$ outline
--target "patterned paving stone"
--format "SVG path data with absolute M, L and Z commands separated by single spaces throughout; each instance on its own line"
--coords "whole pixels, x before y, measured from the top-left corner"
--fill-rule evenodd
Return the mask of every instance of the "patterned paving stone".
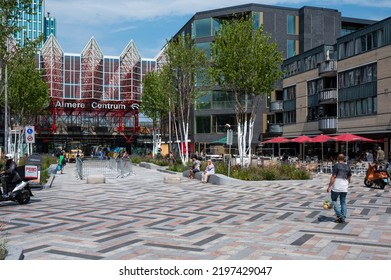
M 307 181 L 244 182 L 243 184 L 221 185 L 202 184 L 198 181 L 185 178 L 179 184 L 163 184 L 164 172 L 134 166 L 134 176 L 115 179 L 110 178 L 103 185 L 89 185 L 84 181 L 77 180 L 73 173 L 73 164 L 68 164 L 64 174 L 57 176 L 51 188 L 36 192 L 29 205 L 2 203 L 0 207 L 9 242 L 24 248 L 26 260 L 59 260 L 72 259 L 76 260 L 175 259 L 309 259 L 391 259 L 391 204 L 390 187 L 380 190 L 364 187 L 362 177 L 354 177 L 348 196 L 348 218 L 345 224 L 334 224 L 334 211 L 322 209 L 322 202 L 330 197 L 325 191 L 329 178 L 326 174 Z

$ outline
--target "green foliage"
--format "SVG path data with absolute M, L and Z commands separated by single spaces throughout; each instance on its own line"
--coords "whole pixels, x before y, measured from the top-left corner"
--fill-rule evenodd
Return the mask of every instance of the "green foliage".
M 183 142 L 187 143 L 189 131 L 189 125 L 192 117 L 191 113 L 194 107 L 195 101 L 202 96 L 209 87 L 210 83 L 208 68 L 208 60 L 204 50 L 198 49 L 196 45 L 189 34 L 185 36 L 180 36 L 168 42 L 165 53 L 167 63 L 163 68 L 164 78 L 170 102 L 170 108 L 173 118 L 174 129 L 177 136 Z M 185 164 L 188 159 L 188 154 L 182 156 L 182 163 Z M 199 84 L 200 80 L 202 80 L 202 85 Z M 177 127 L 178 123 L 181 127 Z
M 141 162 L 146 160 L 143 158 L 143 157 L 135 155 L 131 155 L 130 158 L 132 163 L 135 164 L 139 164 Z
M 49 102 L 49 97 L 47 84 L 43 81 L 40 73 L 36 68 L 34 57 L 35 53 L 31 50 L 25 50 L 20 52 L 9 62 L 9 89 L 8 102 L 10 109 L 10 113 L 13 117 L 15 123 L 24 126 L 32 122 L 35 116 L 39 114 L 44 110 L 48 108 Z
M 230 168 L 230 177 L 237 179 L 248 181 L 278 180 L 307 180 L 311 178 L 311 174 L 307 170 L 290 165 L 273 165 L 260 167 L 258 166 L 252 166 L 245 168 L 237 165 Z M 216 174 L 228 175 L 228 170 L 227 165 L 223 162 L 214 162 L 215 170 Z M 182 172 L 189 169 L 189 166 L 184 166 L 178 163 L 177 164 L 169 167 L 168 169 L 172 171 L 178 172 Z M 206 167 L 206 162 L 201 162 L 201 170 L 204 170 Z
M 180 162 L 176 161 L 174 165 L 169 166 L 168 170 L 176 172 L 183 172 L 187 170 L 189 170 L 189 166 L 185 166 Z
M 154 123 L 168 113 L 169 109 L 169 104 L 168 91 L 166 87 L 165 88 L 166 82 L 164 72 L 159 74 L 155 72 L 150 72 L 146 74 L 144 81 L 143 96 L 141 106 L 141 110 L 144 114 L 152 119 Z
M 14 121 L 13 125 L 19 125 L 23 126 L 33 121 L 35 116 L 49 106 L 49 97 L 46 83 L 42 79 L 40 73 L 36 68 L 35 57 L 39 44 L 43 38 L 42 36 L 35 40 L 25 40 L 22 47 L 16 44 L 10 38 L 17 32 L 25 32 L 22 27 L 18 27 L 17 25 L 20 18 L 32 13 L 31 7 L 32 3 L 31 0 L 11 0 L 7 1 L 0 1 L 0 18 L 1 22 L 0 37 L 0 64 L 2 68 L 0 72 L 2 74 L 1 81 L 5 78 L 5 73 L 7 73 L 8 83 L 8 101 L 9 111 Z M 5 83 L 0 83 L 0 93 L 3 98 L 5 94 Z
M 277 43 L 271 41 L 271 36 L 264 33 L 263 26 L 254 30 L 252 19 L 244 17 L 231 21 L 224 21 L 221 27 L 218 31 L 214 42 L 211 47 L 212 59 L 212 75 L 221 87 L 232 92 L 237 95 L 244 94 L 252 94 L 257 95 L 268 94 L 273 90 L 276 80 L 282 76 L 282 72 L 279 68 L 283 60 L 281 52 L 279 52 Z M 236 101 L 240 101 L 239 97 Z
M 218 31 L 211 46 L 212 65 L 210 69 L 211 75 L 220 87 L 231 95 L 231 99 L 235 101 L 236 123 L 238 131 L 239 154 L 245 155 L 247 152 L 251 154 L 250 150 L 246 150 L 247 133 L 251 139 L 253 132 L 253 126 L 256 118 L 256 114 L 261 102 L 266 99 L 259 97 L 271 93 L 277 80 L 283 76 L 280 67 L 283 60 L 281 52 L 279 52 L 277 43 L 271 41 L 271 36 L 263 32 L 263 25 L 258 29 L 254 29 L 254 25 L 252 19 L 246 16 L 242 16 L 229 21 L 223 21 L 221 26 Z M 244 160 L 241 165 L 245 167 Z
M 52 156 L 47 155 L 43 155 L 42 157 L 42 161 L 41 170 L 42 170 L 41 177 L 41 184 L 45 184 L 50 176 L 49 172 L 47 170 L 51 164 L 57 164 L 57 158 Z

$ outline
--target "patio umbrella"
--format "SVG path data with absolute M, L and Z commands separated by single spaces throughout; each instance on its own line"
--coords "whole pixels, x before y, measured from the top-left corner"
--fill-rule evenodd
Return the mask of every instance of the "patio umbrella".
M 210 142 L 213 143 L 226 144 L 227 142 L 227 137 L 225 136 L 217 140 Z
M 291 140 L 280 136 L 278 137 L 276 137 L 262 142 L 262 144 L 269 143 L 283 143 L 290 142 Z
M 280 157 L 280 144 L 282 143 L 286 143 L 291 141 L 291 140 L 280 136 L 278 137 L 276 137 L 262 142 L 262 144 L 273 143 L 273 144 L 276 143 L 278 144 L 278 151 Z
M 305 143 L 307 143 L 312 142 L 312 138 L 309 137 L 305 135 L 303 135 L 298 137 L 297 137 L 291 140 L 293 142 L 297 143 L 301 143 L 303 146 L 303 155 L 302 159 L 304 162 L 305 147 Z
M 321 134 L 319 135 L 318 135 L 312 138 L 312 142 L 315 143 L 321 143 L 322 160 L 323 162 L 323 143 L 324 143 L 332 139 L 332 137 L 327 135 Z
M 371 139 L 364 137 L 348 133 L 344 133 L 346 134 L 343 134 L 332 137 L 332 140 L 338 141 L 342 141 L 346 142 L 346 158 L 348 155 L 348 143 L 351 142 L 359 141 L 368 142 L 376 142 L 376 140 Z

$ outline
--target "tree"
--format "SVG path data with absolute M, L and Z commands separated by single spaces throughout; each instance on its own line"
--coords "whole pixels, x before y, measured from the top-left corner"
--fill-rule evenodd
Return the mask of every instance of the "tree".
M 15 126 L 16 125 L 24 126 L 33 123 L 34 117 L 40 114 L 49 107 L 49 99 L 47 83 L 42 79 L 40 71 L 36 68 L 34 48 L 23 48 L 22 50 L 18 51 L 9 63 L 9 94 L 8 101 L 10 113 L 13 117 Z
M 8 138 L 9 117 L 8 110 L 12 108 L 17 112 L 16 118 L 19 122 L 25 117 L 24 113 L 29 114 L 39 112 L 45 102 L 48 104 L 44 99 L 49 97 L 38 71 L 35 70 L 34 57 L 38 45 L 42 38 L 32 41 L 26 41 L 23 46 L 18 46 L 13 37 L 18 32 L 23 32 L 23 26 L 18 26 L 19 20 L 27 14 L 33 13 L 31 0 L 0 0 L 0 18 L 1 22 L 0 35 L 0 96 L 5 98 L 5 113 L 4 137 L 7 142 Z M 9 92 L 13 92 L 9 98 Z
M 283 60 L 281 53 L 277 50 L 277 46 L 276 42 L 271 42 L 271 37 L 263 32 L 263 26 L 255 30 L 252 19 L 247 17 L 242 17 L 229 21 L 223 21 L 215 37 L 215 40 L 211 47 L 212 66 L 211 71 L 212 75 L 219 86 L 233 96 L 237 123 L 238 149 L 242 167 L 245 167 L 244 157 L 251 157 L 251 144 L 253 136 L 253 130 L 256 117 L 256 110 L 261 104 L 262 100 L 261 96 L 269 94 L 273 91 L 275 82 L 283 75 L 280 66 Z M 248 136 L 248 146 L 246 140 Z
M 165 85 L 166 85 L 163 73 L 151 72 L 146 74 L 143 84 L 143 94 L 141 106 L 141 111 L 147 116 L 152 119 L 153 123 L 153 132 L 155 137 L 155 131 L 158 122 L 161 118 L 169 113 L 169 104 L 167 96 L 167 91 Z M 154 136 L 153 149 L 153 157 L 156 149 L 156 143 Z
M 209 88 L 208 61 L 206 54 L 202 49 L 198 49 L 189 35 L 183 36 L 179 36 L 168 43 L 165 52 L 167 62 L 163 67 L 163 71 L 165 77 L 170 105 L 170 111 L 173 112 L 173 120 L 178 146 L 179 153 L 184 166 L 189 160 L 188 146 L 189 126 L 191 115 L 196 100 L 204 94 L 205 90 Z M 183 149 L 179 144 L 183 142 Z
M 3 70 L 6 64 L 10 57 L 10 40 L 14 35 L 16 33 L 22 31 L 22 27 L 18 26 L 18 20 L 22 17 L 24 13 L 31 14 L 32 12 L 31 4 L 31 0 L 0 0 L 0 17 L 1 21 L 0 36 L 0 65 L 2 70 Z M 0 72 L 4 74 L 4 71 Z M 4 79 L 0 79 L 2 81 Z

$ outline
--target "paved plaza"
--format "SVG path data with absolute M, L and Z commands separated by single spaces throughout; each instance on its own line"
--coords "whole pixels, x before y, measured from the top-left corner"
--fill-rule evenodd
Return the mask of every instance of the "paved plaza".
M 391 198 L 389 185 L 383 190 L 364 187 L 363 176 L 354 176 L 347 199 L 348 207 L 347 223 L 341 224 L 334 223 L 334 211 L 322 209 L 322 202 L 330 196 L 325 192 L 330 175 L 315 175 L 312 180 L 298 181 L 244 182 L 223 185 L 203 184 L 199 181 L 182 178 L 181 183 L 164 183 L 165 172 L 134 166 L 134 175 L 116 179 L 107 179 L 105 184 L 87 184 L 85 180 L 78 180 L 74 173 L 74 164 L 67 164 L 64 174 L 57 175 L 51 188 L 33 190 L 34 194 L 29 205 L 19 205 L 12 202 L 0 203 L 1 220 L 5 222 L 9 243 L 24 248 L 25 260 L 123 260 L 130 259 L 149 260 L 153 259 L 220 260 L 254 260 L 258 259 L 273 260 L 301 260 L 352 259 L 368 260 L 391 259 Z

